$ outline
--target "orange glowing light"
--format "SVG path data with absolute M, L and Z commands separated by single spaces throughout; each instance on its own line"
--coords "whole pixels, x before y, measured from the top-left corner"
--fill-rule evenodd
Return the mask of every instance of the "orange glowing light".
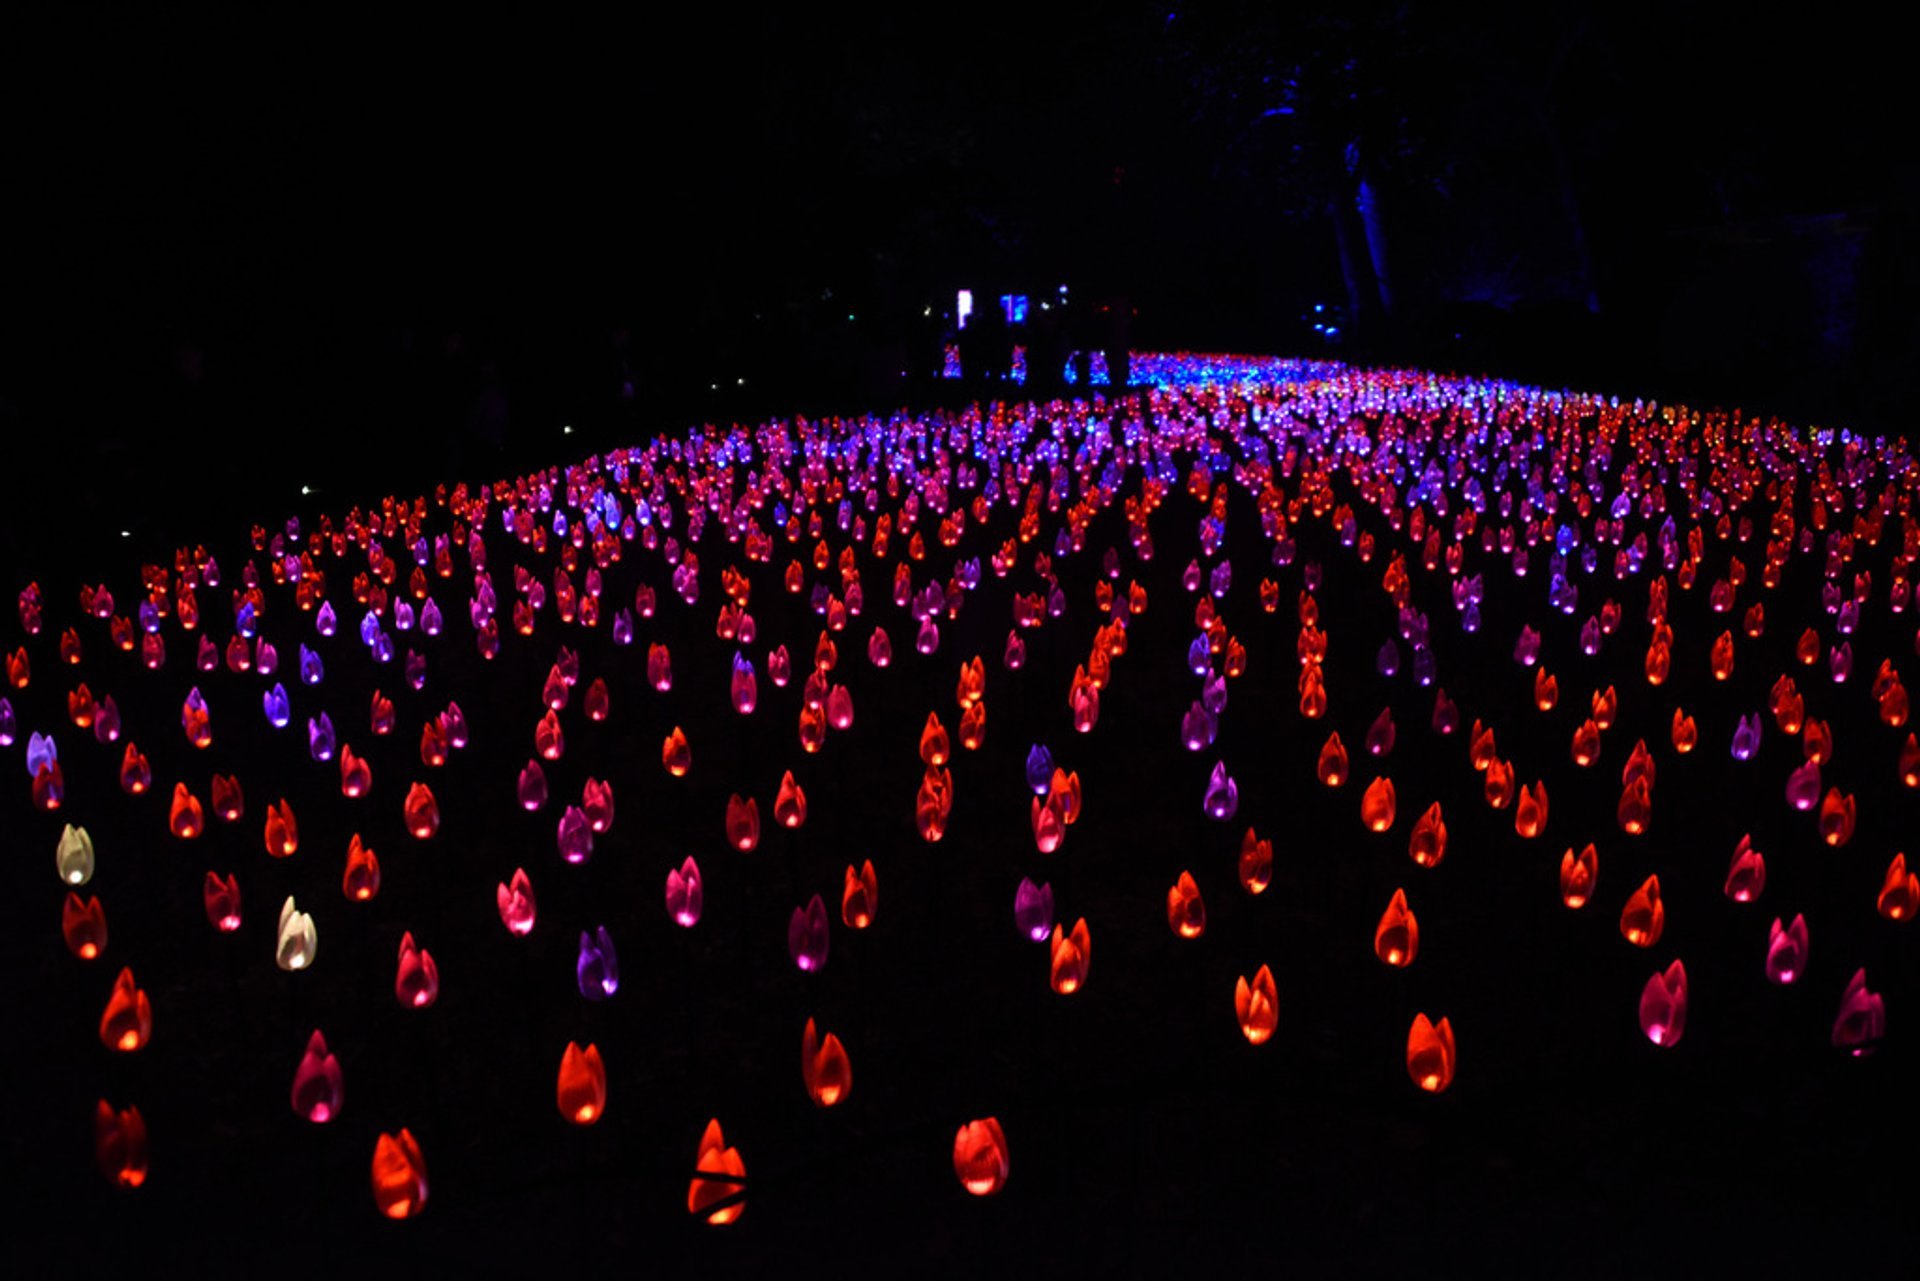
M 1243 1034 L 1252 1045 L 1261 1045 L 1270 1040 L 1277 1028 L 1277 989 L 1269 966 L 1262 965 L 1250 983 L 1244 975 L 1237 979 L 1234 997 L 1236 1016 Z
M 1560 893 L 1564 905 L 1570 909 L 1578 910 L 1591 900 L 1597 878 L 1598 862 L 1595 846 L 1590 842 L 1577 854 L 1569 847 L 1563 855 L 1560 868 Z
M 1206 929 L 1206 908 L 1199 889 L 1190 872 L 1182 871 L 1173 887 L 1169 888 L 1167 898 L 1167 915 L 1170 928 L 1182 938 L 1191 939 L 1200 937 Z
M 720 1226 L 736 1222 L 744 1211 L 746 1177 L 744 1163 L 737 1149 L 727 1145 L 719 1122 L 716 1118 L 710 1120 L 700 1141 L 696 1162 L 696 1172 L 689 1184 L 688 1207 L 690 1214 L 704 1217 L 709 1224 Z
M 1649 877 L 1630 897 L 1624 907 L 1620 920 L 1620 932 L 1630 943 L 1643 948 L 1653 947 L 1663 932 L 1665 915 L 1658 878 L 1655 874 Z
M 556 1093 L 558 1109 L 563 1118 L 576 1125 L 586 1126 L 597 1122 L 605 1112 L 607 1089 L 605 1069 L 597 1046 L 590 1043 L 584 1050 L 576 1043 L 570 1041 L 564 1051 L 558 1075 Z
M 802 1072 L 804 1088 L 816 1106 L 823 1109 L 833 1107 L 845 1099 L 851 1088 L 851 1070 L 850 1061 L 838 1037 L 830 1033 L 821 1039 L 813 1019 L 809 1018 L 803 1031 L 802 1046 Z
M 1437 1024 L 1431 1023 L 1425 1013 L 1418 1013 L 1414 1019 L 1408 1035 L 1406 1059 L 1409 1076 L 1421 1090 L 1436 1094 L 1443 1092 L 1449 1087 L 1455 1074 L 1456 1054 L 1455 1037 L 1448 1018 L 1443 1017 Z

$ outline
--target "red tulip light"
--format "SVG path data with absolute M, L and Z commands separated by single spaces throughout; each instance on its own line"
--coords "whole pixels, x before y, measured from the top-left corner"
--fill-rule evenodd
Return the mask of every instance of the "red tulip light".
M 1009 1171 L 1008 1149 L 1004 1131 L 995 1117 L 967 1122 L 957 1131 L 953 1151 L 954 1171 L 963 1188 L 972 1195 L 984 1197 L 996 1194 L 1005 1186 Z
M 148 1138 L 146 1125 L 137 1107 L 116 1110 L 103 1099 L 98 1102 L 95 1114 L 95 1149 L 97 1164 L 109 1182 L 121 1188 L 132 1189 L 140 1187 L 146 1180 L 149 1168 Z
M 1251 1044 L 1262 1045 L 1271 1038 L 1277 1027 L 1277 990 L 1270 968 L 1262 965 L 1250 983 L 1244 975 L 1236 981 L 1235 1004 L 1236 1017 L 1243 1034 Z
M 1456 1053 L 1454 1033 L 1449 1020 L 1444 1017 L 1436 1024 L 1430 1022 L 1426 1014 L 1420 1012 L 1414 1019 L 1409 1031 L 1406 1052 L 1407 1071 L 1414 1084 L 1424 1091 L 1436 1094 L 1443 1092 L 1450 1086 L 1455 1075 Z
M 428 1192 L 425 1165 L 419 1145 L 407 1128 L 394 1135 L 383 1133 L 378 1136 L 372 1162 L 371 1182 L 376 1206 L 385 1217 L 397 1220 L 415 1217 L 424 1209 Z
M 704 1217 L 709 1224 L 720 1226 L 736 1222 L 744 1211 L 746 1173 L 743 1161 L 737 1149 L 727 1145 L 717 1118 L 711 1120 L 703 1134 L 697 1153 L 695 1173 L 689 1185 L 688 1209 L 695 1217 Z
M 575 1042 L 569 1042 L 563 1054 L 557 1081 L 557 1104 L 562 1117 L 573 1124 L 584 1126 L 594 1124 L 605 1112 L 607 1087 L 605 1070 L 598 1048 L 590 1043 L 584 1050 Z

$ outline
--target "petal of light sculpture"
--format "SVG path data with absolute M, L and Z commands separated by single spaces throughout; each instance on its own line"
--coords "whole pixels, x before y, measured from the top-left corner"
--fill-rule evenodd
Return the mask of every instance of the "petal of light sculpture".
M 224 880 L 211 870 L 204 876 L 203 889 L 204 907 L 210 923 L 221 933 L 232 933 L 239 929 L 242 921 L 240 893 L 236 876 L 231 874 Z
M 1416 917 L 1408 907 L 1403 889 L 1396 889 L 1376 928 L 1374 939 L 1374 950 L 1378 959 L 1389 966 L 1400 968 L 1410 965 L 1418 953 L 1419 931 Z
M 264 839 L 267 852 L 275 858 L 287 858 L 298 850 L 298 832 L 294 814 L 288 802 L 282 797 L 277 806 L 269 804 L 264 829 Z
M 1409 1030 L 1406 1051 L 1406 1065 L 1409 1076 L 1416 1086 L 1426 1092 L 1436 1094 L 1444 1092 L 1450 1085 L 1455 1075 L 1456 1049 L 1454 1033 L 1448 1018 L 1444 1017 L 1436 1024 L 1430 1022 L 1426 1013 L 1417 1013 Z
M 1394 786 L 1390 778 L 1382 776 L 1370 783 L 1363 796 L 1361 806 L 1361 819 L 1368 830 L 1378 833 L 1386 832 L 1392 827 L 1395 820 L 1396 802 Z
M 1183 871 L 1167 893 L 1167 915 L 1170 928 L 1181 938 L 1192 939 L 1202 937 L 1206 927 L 1206 908 L 1198 886 L 1190 872 Z
M 1845 845 L 1851 838 L 1857 821 L 1857 807 L 1854 796 L 1841 794 L 1837 788 L 1831 788 L 1820 806 L 1818 826 L 1821 837 L 1829 846 L 1838 847 Z
M 1316 776 L 1323 785 L 1330 787 L 1340 787 L 1346 780 L 1349 773 L 1349 764 L 1347 751 L 1337 731 L 1330 734 L 1320 752 L 1316 767 Z
M 277 926 L 275 960 L 280 969 L 290 972 L 309 968 L 313 962 L 317 947 L 317 930 L 311 916 L 297 910 L 294 897 L 289 895 L 283 905 Z
M 746 1180 L 744 1163 L 737 1149 L 727 1145 L 719 1121 L 715 1118 L 710 1120 L 698 1147 L 694 1174 L 689 1184 L 688 1207 L 690 1214 L 704 1218 L 710 1225 L 723 1226 L 737 1221 L 744 1211 Z
M 664 740 L 662 754 L 663 766 L 672 777 L 684 777 L 690 768 L 691 761 L 689 744 L 683 730 L 676 726 Z
M 132 1053 L 141 1049 L 150 1042 L 152 1033 L 152 1012 L 148 995 L 137 986 L 131 968 L 123 968 L 116 979 L 99 1026 L 100 1039 L 107 1048 L 122 1053 Z
M 1577 854 L 1570 847 L 1563 855 L 1560 870 L 1560 891 L 1563 904 L 1570 909 L 1579 910 L 1591 899 L 1597 879 L 1597 853 L 1593 844 L 1589 843 Z
M 1621 934 L 1630 942 L 1639 947 L 1652 947 L 1659 939 L 1664 927 L 1664 905 L 1661 898 L 1658 875 L 1649 877 L 1629 898 L 1623 909 L 1620 921 Z
M 567 863 L 577 865 L 586 862 L 592 855 L 594 844 L 590 821 L 579 807 L 570 805 L 565 808 L 557 825 L 556 842 L 558 852 Z
M 597 926 L 593 934 L 581 932 L 576 964 L 577 984 L 582 996 L 591 1001 L 601 1001 L 614 994 L 618 989 L 620 980 L 617 955 L 606 926 Z
M 175 837 L 185 840 L 196 839 L 205 829 L 204 811 L 200 802 L 187 788 L 185 782 L 176 783 L 169 813 L 169 829 Z
M 1257 895 L 1265 891 L 1272 879 L 1272 867 L 1273 853 L 1271 842 L 1258 837 L 1254 828 L 1249 827 L 1242 840 L 1237 863 L 1238 876 L 1244 888 L 1251 894 Z
M 1036 886 L 1030 879 L 1023 877 L 1016 892 L 1015 905 L 1016 927 L 1030 940 L 1036 942 L 1046 941 L 1053 929 L 1054 907 L 1053 893 L 1050 884 L 1044 883 Z
M 291 1104 L 296 1115 L 316 1124 L 329 1122 L 340 1114 L 343 1101 L 343 1081 L 341 1068 L 336 1057 L 330 1053 L 321 1032 L 316 1029 L 310 1038 L 294 1076 L 291 1092 Z
M 794 909 L 789 921 L 788 934 L 789 951 L 794 964 L 803 971 L 814 972 L 823 968 L 827 959 L 830 939 L 828 918 L 821 895 L 815 894 L 804 907 Z
M 127 1189 L 139 1188 L 145 1181 L 149 1170 L 149 1149 L 147 1127 L 137 1107 L 117 1110 L 103 1099 L 98 1102 L 95 1113 L 95 1153 L 98 1166 L 107 1180 L 116 1186 Z
M 439 988 L 439 977 L 436 964 L 428 951 L 417 947 L 410 931 L 403 934 L 399 945 L 395 984 L 396 999 L 404 1008 L 429 1008 L 437 999 Z
M 1903 921 L 1912 919 L 1920 909 L 1920 877 L 1908 871 L 1904 853 L 1896 853 L 1889 865 L 1876 901 L 1876 911 L 1883 917 L 1892 921 Z
M 1740 903 L 1752 902 L 1758 898 L 1764 889 L 1766 878 L 1766 862 L 1761 852 L 1752 848 L 1749 835 L 1742 835 L 1735 848 L 1724 885 L 1724 893 L 1730 900 Z
M 564 1051 L 557 1078 L 556 1096 L 558 1109 L 564 1119 L 576 1125 L 584 1126 L 594 1124 L 605 1113 L 607 1085 L 603 1060 L 596 1046 L 590 1043 L 584 1050 L 575 1042 L 570 1041 Z
M 1784 928 L 1778 917 L 1770 924 L 1765 965 L 1766 976 L 1770 982 L 1779 985 L 1793 984 L 1805 971 L 1808 947 L 1808 932 L 1803 915 L 1796 915 L 1791 925 Z
M 796 829 L 804 824 L 807 812 L 804 790 L 795 781 L 791 771 L 786 771 L 783 775 L 775 800 L 773 810 L 775 821 L 785 828 Z
M 1062 995 L 1072 995 L 1084 985 L 1090 961 L 1090 933 L 1083 917 L 1077 921 L 1070 934 L 1064 934 L 1060 925 L 1056 923 L 1051 936 L 1050 953 L 1050 984 L 1055 992 Z
M 678 870 L 669 870 L 666 880 L 665 897 L 668 914 L 680 926 L 690 928 L 698 923 L 703 911 L 704 899 L 703 881 L 696 860 L 689 855 Z
M 244 795 L 238 780 L 232 776 L 215 773 L 210 780 L 210 796 L 212 807 L 216 815 L 225 822 L 237 822 L 244 813 Z
M 440 824 L 440 813 L 434 794 L 426 784 L 417 782 L 411 785 L 403 806 L 404 820 L 408 830 L 416 839 L 427 840 L 434 836 Z
M 963 1188 L 972 1195 L 983 1197 L 996 1194 L 1005 1186 L 1010 1168 L 1007 1142 L 1003 1129 L 996 1118 L 989 1117 L 968 1122 L 959 1128 L 954 1141 L 953 1163 L 956 1176 Z
M 725 827 L 728 843 L 741 852 L 750 852 L 758 845 L 760 833 L 760 825 L 757 798 L 742 799 L 737 793 L 730 796 L 726 809 Z
M 844 1101 L 851 1088 L 851 1072 L 850 1061 L 839 1039 L 830 1033 L 821 1039 L 813 1019 L 809 1017 L 803 1031 L 802 1046 L 802 1071 L 804 1088 L 816 1106 L 823 1109 L 830 1108 Z
M 1684 1032 L 1688 1001 L 1687 979 L 1683 963 L 1677 959 L 1664 972 L 1657 972 L 1648 979 L 1640 997 L 1638 1018 L 1643 1034 L 1657 1046 L 1668 1048 L 1677 1043 Z
M 1432 803 L 1415 823 L 1409 839 L 1409 855 L 1416 864 L 1429 868 L 1438 866 L 1445 856 L 1447 833 L 1440 802 Z
M 1269 966 L 1262 965 L 1250 983 L 1244 975 L 1237 979 L 1234 998 L 1236 1017 L 1243 1034 L 1250 1043 L 1257 1046 L 1267 1042 L 1277 1029 L 1277 989 Z
M 523 869 L 516 869 L 510 881 L 496 885 L 496 903 L 501 921 L 509 932 L 517 937 L 529 935 L 535 925 L 537 910 L 533 889 L 529 878 Z
M 851 864 L 846 868 L 844 877 L 841 916 L 844 924 L 850 929 L 863 930 L 872 924 L 877 908 L 877 878 L 870 858 L 857 871 Z
M 64 827 L 56 846 L 56 867 L 61 881 L 68 886 L 78 887 L 86 885 L 93 877 L 96 865 L 94 845 L 86 829 L 69 824 Z
M 371 1183 L 376 1206 L 382 1215 L 397 1220 L 415 1217 L 425 1208 L 428 1192 L 425 1163 L 418 1144 L 408 1129 L 402 1128 L 397 1135 L 382 1133 L 378 1136 L 371 1166 Z
M 548 798 L 548 788 L 545 773 L 537 758 L 530 758 L 526 766 L 520 771 L 516 783 L 516 799 L 523 809 L 529 812 L 536 812 L 544 806 Z
M 76 893 L 69 892 L 62 909 L 62 935 L 68 949 L 75 956 L 83 960 L 94 960 L 105 950 L 108 936 L 104 910 L 97 895 L 82 901 Z
M 1832 1031 L 1831 1039 L 1835 1048 L 1845 1050 L 1854 1057 L 1862 1057 L 1873 1052 L 1885 1034 L 1885 1013 L 1884 998 L 1867 989 L 1865 971 L 1863 967 L 1853 975 L 1845 989 Z

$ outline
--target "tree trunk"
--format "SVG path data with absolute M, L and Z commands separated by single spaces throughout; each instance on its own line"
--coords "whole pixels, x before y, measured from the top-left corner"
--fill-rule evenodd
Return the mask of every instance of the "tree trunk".
M 1329 203 L 1328 213 L 1336 234 L 1338 255 L 1347 296 L 1349 323 L 1356 329 L 1361 328 L 1370 310 L 1367 304 L 1367 289 L 1361 278 L 1361 267 L 1355 255 L 1347 219 L 1340 201 L 1336 200 Z
M 1361 219 L 1382 315 L 1390 317 L 1394 310 L 1387 263 L 1384 230 L 1376 192 L 1363 174 L 1358 175 L 1355 204 Z

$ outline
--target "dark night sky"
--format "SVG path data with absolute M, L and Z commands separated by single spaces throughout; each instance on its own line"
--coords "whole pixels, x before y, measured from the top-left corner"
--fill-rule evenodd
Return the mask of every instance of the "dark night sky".
M 1157 5 L 972 6 L 882 20 L 787 8 L 769 16 L 704 5 L 541 31 L 467 12 L 435 25 L 313 9 L 295 18 L 113 20 L 21 29 L 0 56 L 11 252 L 0 266 L 0 414 L 9 430 L 80 445 L 115 503 L 114 475 L 155 475 L 155 430 L 213 453 L 332 431 L 348 446 L 413 440 L 412 477 L 446 470 L 442 441 L 497 392 L 522 460 L 550 455 L 560 419 L 594 420 L 615 378 L 616 329 L 653 412 L 601 415 L 622 433 L 728 414 L 868 401 L 906 320 L 960 283 L 1125 291 L 1139 310 L 1138 343 L 1314 352 L 1303 309 L 1347 296 L 1325 191 L 1352 120 L 1364 122 L 1393 280 L 1395 314 L 1349 325 L 1349 358 L 1397 359 L 1705 398 L 1771 397 L 1791 413 L 1892 417 L 1917 336 L 1905 300 L 1920 279 L 1914 164 L 1901 136 L 1887 20 L 1825 6 L 1818 16 L 1676 4 L 1270 6 Z M 1300 66 L 1322 78 L 1310 110 L 1262 117 Z M 747 394 L 711 392 L 733 373 L 754 374 Z

